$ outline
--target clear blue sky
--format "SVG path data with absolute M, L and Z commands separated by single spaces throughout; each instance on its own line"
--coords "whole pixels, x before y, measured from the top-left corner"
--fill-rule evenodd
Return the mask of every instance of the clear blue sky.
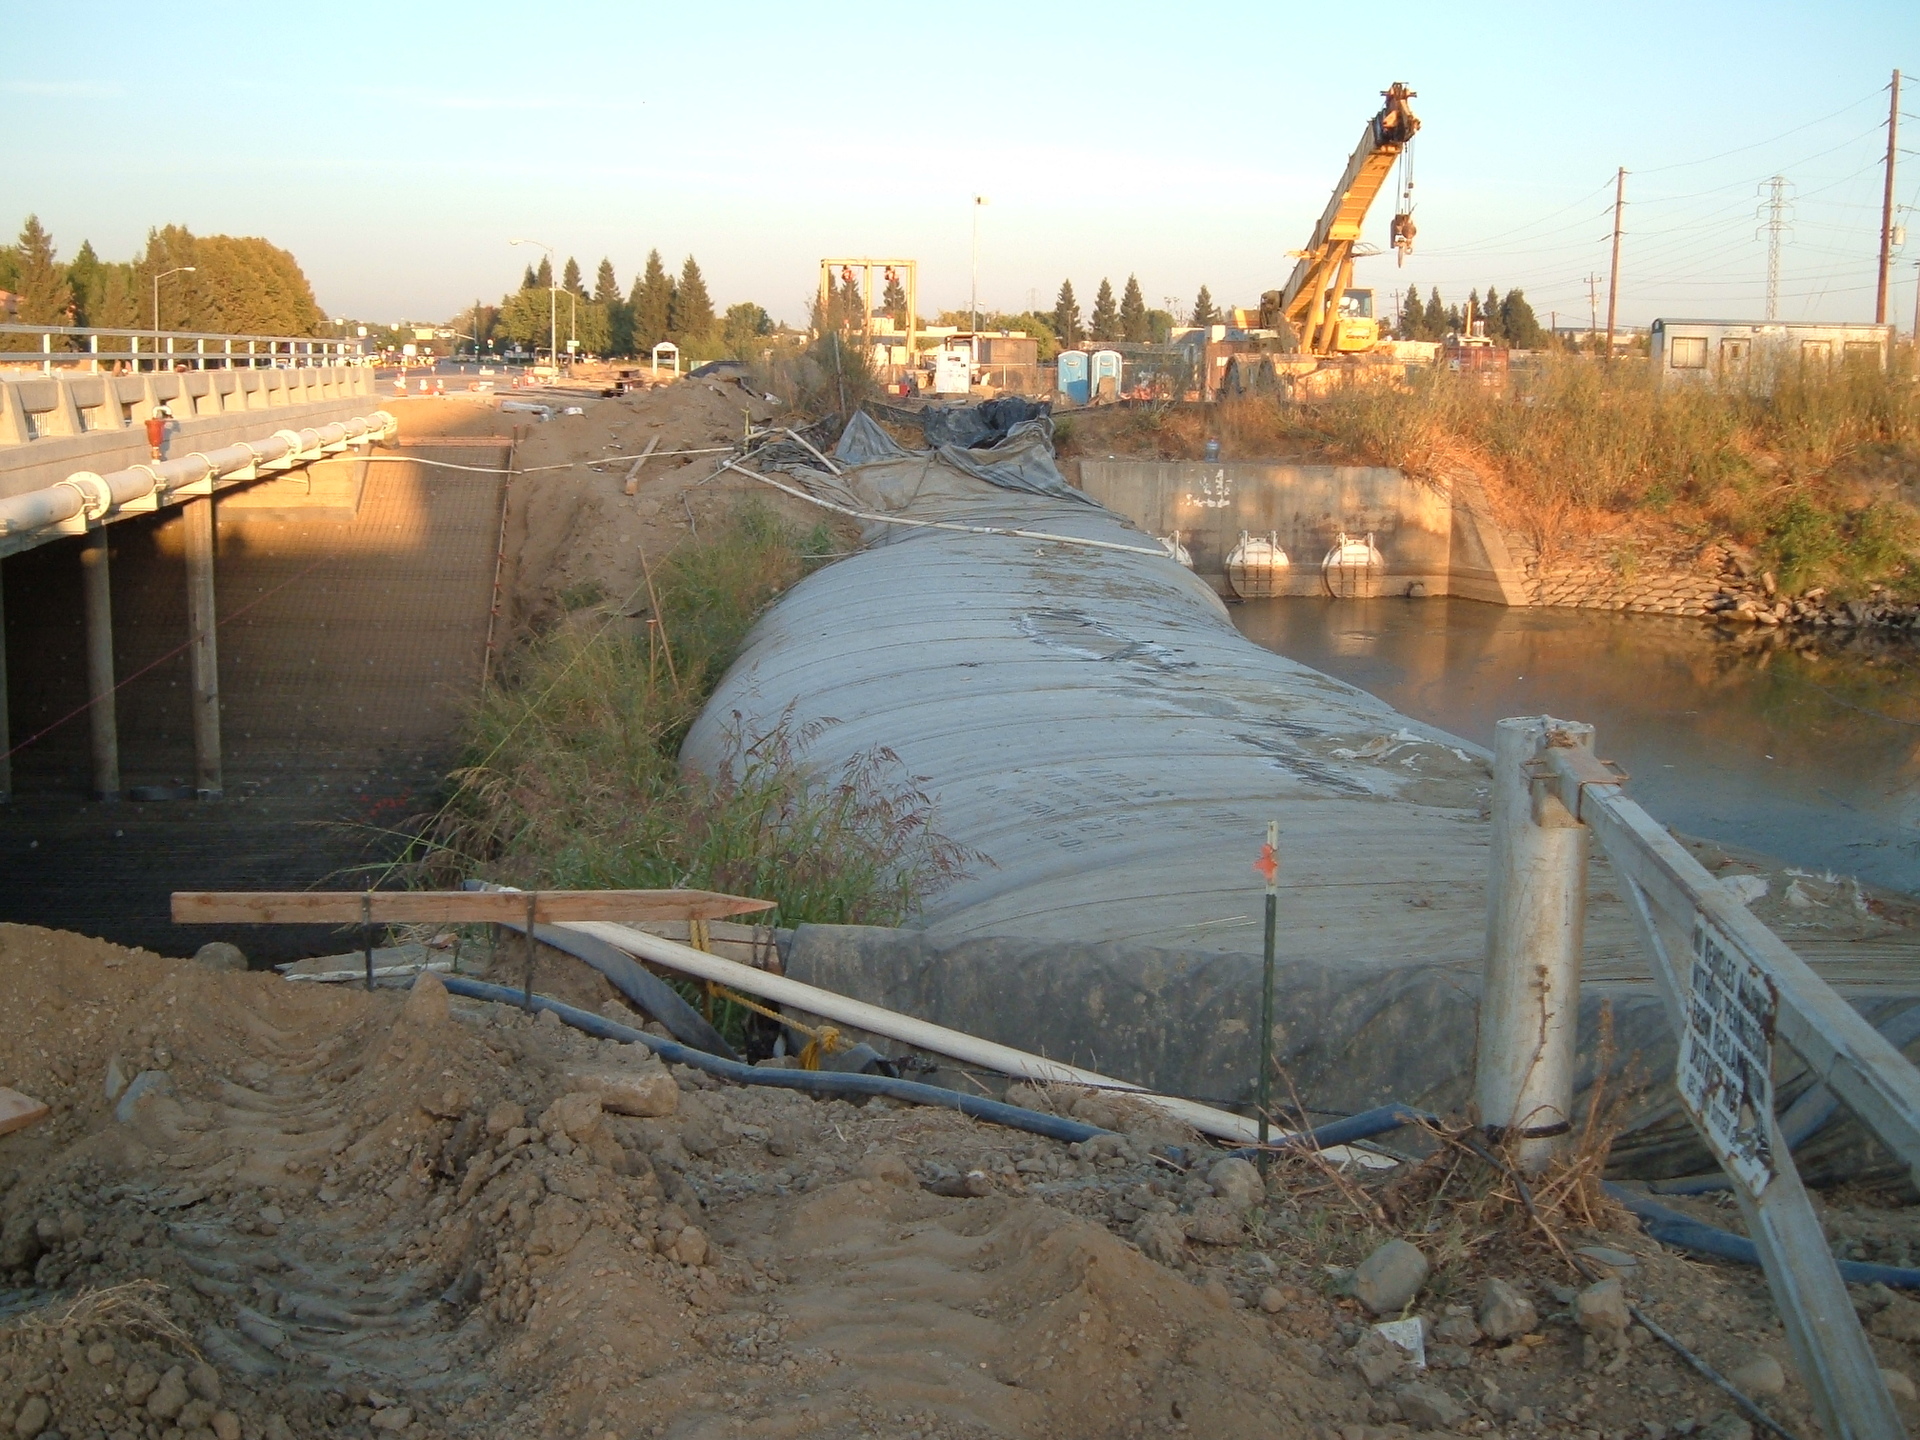
M 506 241 L 531 234 L 592 269 L 610 255 L 624 287 L 654 245 L 673 266 L 695 253 L 719 304 L 753 298 L 783 319 L 800 319 L 821 254 L 910 254 L 922 262 L 923 310 L 967 303 L 970 196 L 983 192 L 979 293 L 989 308 L 1047 307 L 1064 276 L 1087 304 L 1101 278 L 1137 273 L 1150 303 L 1189 304 L 1204 281 L 1217 301 L 1249 304 L 1282 281 L 1388 81 L 1416 89 L 1419 251 L 1403 271 L 1388 257 L 1362 264 L 1360 280 L 1390 294 L 1410 282 L 1460 300 L 1469 287 L 1522 285 L 1541 315 L 1586 316 L 1588 272 L 1605 274 L 1613 170 L 1630 169 L 1621 316 L 1760 314 L 1766 247 L 1755 236 L 1756 185 L 1777 170 L 1796 188 L 1795 228 L 1783 254 L 1783 316 L 1871 318 L 1888 74 L 1896 65 L 1914 76 L 1903 109 L 1920 117 L 1920 4 L 1906 3 L 1451 4 L 1385 9 L 1340 5 L 489 4 L 418 1 L 164 5 L 0 0 L 0 132 L 8 141 L 5 226 L 37 211 L 66 255 L 87 238 L 109 259 L 130 256 L 153 224 L 267 237 L 295 253 L 331 314 L 382 319 L 442 317 L 513 287 L 529 254 Z M 1920 214 L 1909 215 L 1894 312 L 1912 323 Z M 1907 122 L 1899 202 L 1920 205 L 1920 118 Z M 1390 205 L 1379 205 L 1368 228 L 1383 243 Z

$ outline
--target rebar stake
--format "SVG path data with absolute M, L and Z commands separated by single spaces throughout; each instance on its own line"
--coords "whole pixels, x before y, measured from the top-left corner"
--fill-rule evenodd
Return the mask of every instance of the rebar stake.
M 1268 821 L 1266 842 L 1255 868 L 1266 877 L 1264 925 L 1264 947 L 1257 1097 L 1260 1151 L 1258 1161 L 1260 1171 L 1264 1176 L 1269 1166 L 1269 1150 L 1275 974 L 1277 917 L 1278 831 L 1277 821 Z
M 533 987 L 536 955 L 534 934 L 537 903 L 537 891 L 530 890 L 527 894 L 527 904 L 525 938 L 525 965 L 523 995 L 523 1007 L 530 1013 L 533 1008 Z
M 362 936 L 365 960 L 365 987 L 370 993 L 374 988 L 374 953 L 373 930 L 371 915 L 371 902 L 372 888 L 370 885 L 363 896 Z

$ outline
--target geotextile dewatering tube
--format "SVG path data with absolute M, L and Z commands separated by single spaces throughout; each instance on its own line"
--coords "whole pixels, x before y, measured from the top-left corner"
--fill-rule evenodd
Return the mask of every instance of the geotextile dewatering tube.
M 532 996 L 532 1008 L 551 1012 L 564 1023 L 598 1038 L 643 1045 L 665 1060 L 742 1084 L 787 1089 L 828 1096 L 881 1096 L 906 1102 L 952 1109 L 974 1118 L 1068 1143 L 1078 1143 L 1112 1132 L 1087 1124 L 935 1086 L 877 1075 L 757 1067 L 720 1057 L 640 1031 L 538 994 Z M 437 975 L 449 993 L 522 1008 L 526 992 L 452 975 Z

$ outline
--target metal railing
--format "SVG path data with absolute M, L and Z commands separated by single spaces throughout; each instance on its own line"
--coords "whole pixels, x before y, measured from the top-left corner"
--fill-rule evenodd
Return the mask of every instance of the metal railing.
M 1589 840 L 1598 837 L 1636 923 L 1680 1044 L 1675 1077 L 1683 1107 L 1731 1182 L 1818 1417 L 1831 1438 L 1883 1440 L 1905 1434 L 1774 1114 L 1772 1044 L 1779 1037 L 1908 1168 L 1920 1165 L 1920 1072 L 1625 792 L 1626 776 L 1594 756 L 1592 726 L 1542 716 L 1501 720 L 1496 732 L 1487 956 L 1477 1075 L 1481 1119 L 1513 1146 L 1522 1168 L 1540 1168 L 1554 1156 L 1570 1127 Z
M 94 373 L 124 365 L 133 372 L 156 371 L 358 365 L 372 363 L 359 340 L 287 336 L 243 335 L 28 325 L 0 322 L 0 337 L 28 337 L 33 343 L 18 346 L 0 338 L 0 364 L 38 361 L 42 372 L 50 374 L 56 367 L 81 369 Z

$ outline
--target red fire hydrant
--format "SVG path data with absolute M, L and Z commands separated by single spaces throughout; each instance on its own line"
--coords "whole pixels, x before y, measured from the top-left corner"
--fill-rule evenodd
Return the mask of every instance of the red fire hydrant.
M 157 408 L 145 422 L 145 428 L 150 447 L 150 455 L 152 459 L 159 460 L 163 458 L 167 425 L 169 417 L 164 408 Z

